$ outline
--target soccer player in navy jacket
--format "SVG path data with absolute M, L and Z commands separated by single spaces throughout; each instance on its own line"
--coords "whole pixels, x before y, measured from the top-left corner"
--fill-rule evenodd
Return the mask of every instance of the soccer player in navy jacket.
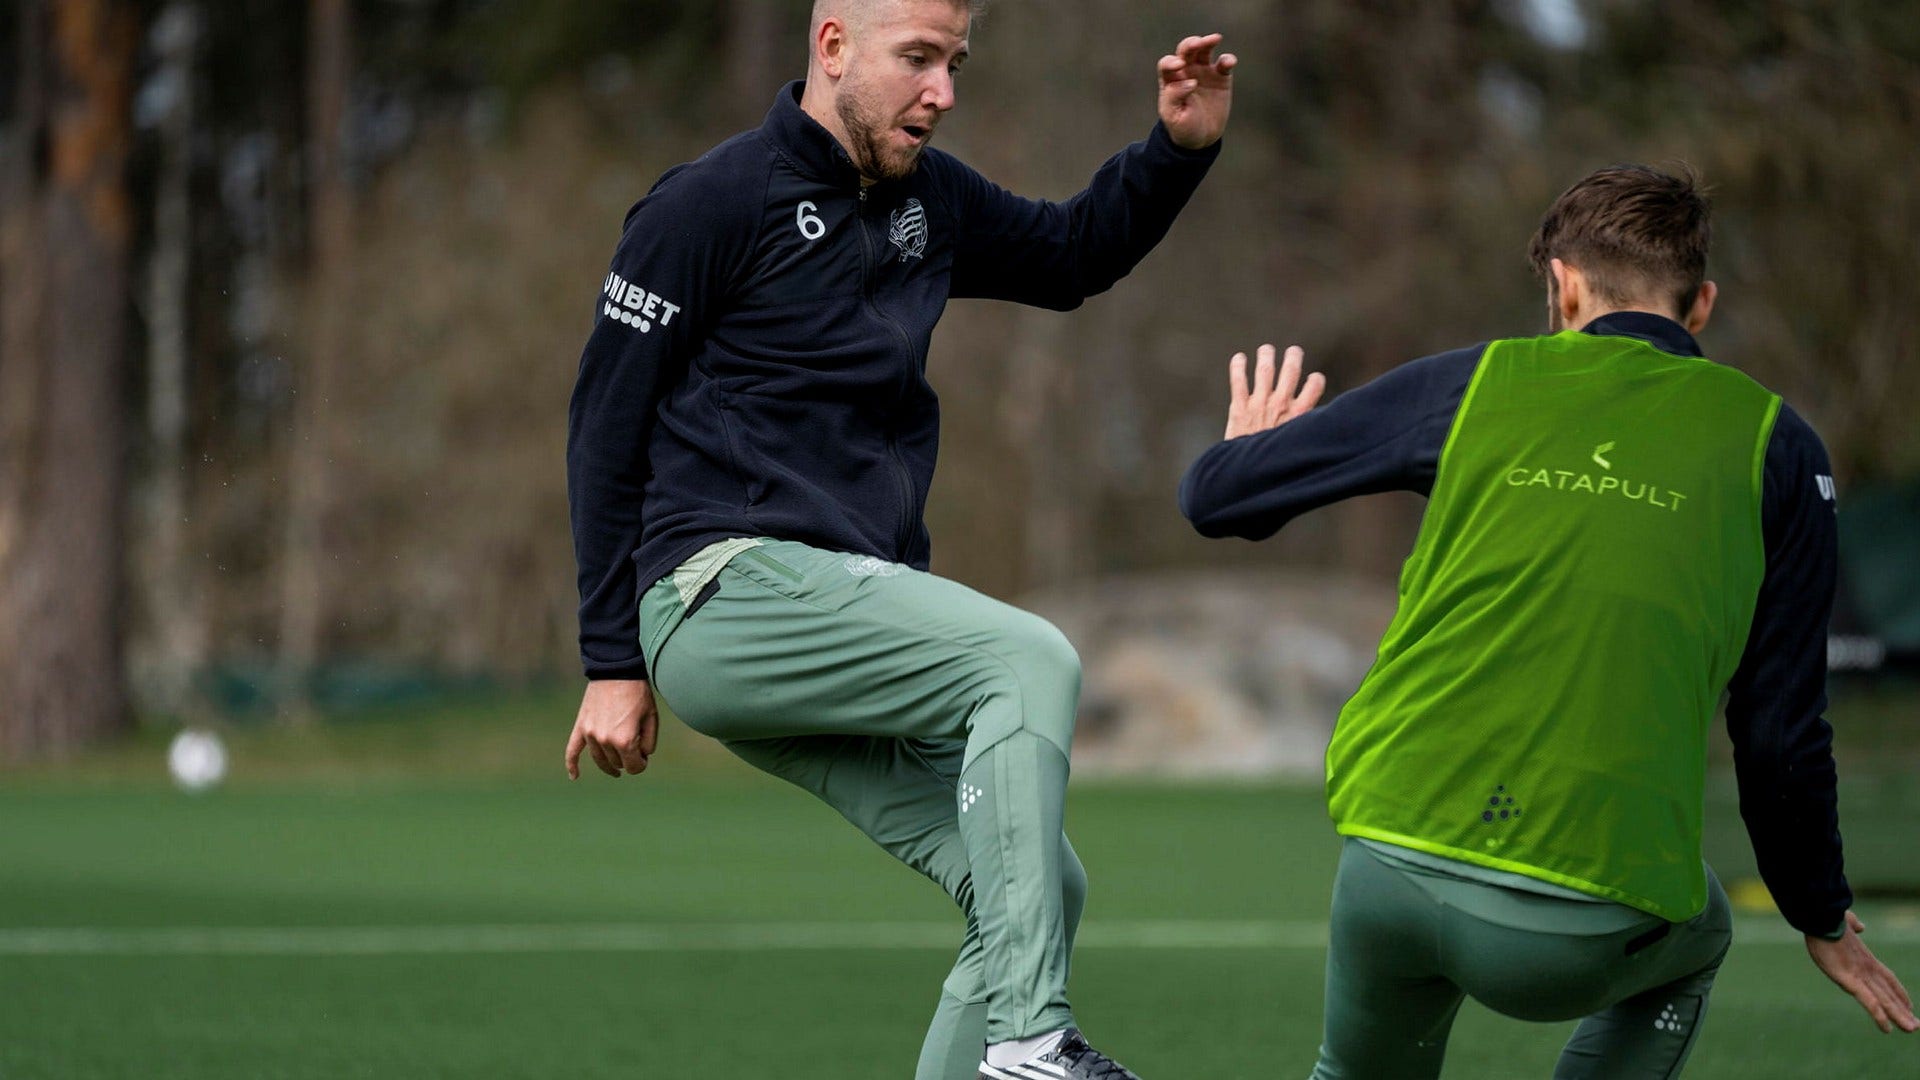
M 987 297 L 1068 311 L 1125 276 L 1162 238 L 1216 157 L 1231 103 L 1232 55 L 1213 56 L 1219 36 L 1190 37 L 1158 62 L 1158 125 L 1101 167 L 1085 190 L 1063 203 L 1018 198 L 927 143 L 952 107 L 976 5 L 949 0 L 818 0 L 812 13 L 808 77 L 781 90 L 764 124 L 667 173 L 632 210 L 602 290 L 571 405 L 568 468 L 587 688 L 566 756 L 571 776 L 583 751 L 608 775 L 643 772 L 655 747 L 658 706 L 758 767 L 815 793 L 896 857 L 942 885 L 966 913 L 967 934 L 922 1050 L 919 1078 L 1132 1077 L 1078 1035 L 1066 995 L 1068 960 L 1086 878 L 1063 832 L 1063 800 L 1081 669 L 1071 645 L 1047 622 L 931 574 L 923 512 L 938 436 L 936 397 L 925 376 L 930 335 L 949 297 Z

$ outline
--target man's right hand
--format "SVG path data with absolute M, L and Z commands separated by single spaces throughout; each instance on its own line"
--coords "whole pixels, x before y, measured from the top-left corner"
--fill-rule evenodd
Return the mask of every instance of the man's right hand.
M 1866 929 L 1860 919 L 1850 911 L 1846 914 L 1846 927 L 1842 938 L 1836 941 L 1810 935 L 1806 937 L 1807 949 L 1814 962 L 1833 982 L 1856 998 L 1884 1033 L 1889 1033 L 1896 1027 L 1908 1034 L 1920 1029 L 1909 994 L 1895 974 L 1873 955 L 1858 935 Z
M 624 771 L 637 775 L 646 769 L 657 742 L 658 715 L 648 681 L 642 680 L 599 680 L 588 683 L 566 751 L 565 763 L 569 778 L 578 779 L 580 754 L 585 748 L 601 771 L 618 779 Z
M 1230 404 L 1225 436 L 1228 440 L 1277 427 L 1312 409 L 1322 396 L 1326 383 L 1323 374 L 1314 372 L 1301 381 L 1304 351 L 1300 346 L 1289 346 L 1276 373 L 1276 348 L 1271 344 L 1263 344 L 1257 349 L 1258 360 L 1250 387 L 1248 381 L 1246 353 L 1235 353 L 1230 362 Z

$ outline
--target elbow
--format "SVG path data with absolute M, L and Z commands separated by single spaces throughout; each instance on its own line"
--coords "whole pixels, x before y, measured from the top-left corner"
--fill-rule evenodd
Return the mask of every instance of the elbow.
M 1207 486 L 1201 474 L 1200 463 L 1196 463 L 1183 478 L 1178 490 L 1177 499 L 1180 512 L 1200 535 L 1210 538 L 1221 538 L 1232 534 L 1225 512 L 1225 506 Z

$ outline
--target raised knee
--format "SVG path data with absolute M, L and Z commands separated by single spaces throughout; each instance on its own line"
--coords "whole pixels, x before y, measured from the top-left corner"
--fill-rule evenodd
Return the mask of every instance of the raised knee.
M 991 641 L 975 655 L 981 662 L 974 668 L 976 709 L 969 722 L 967 766 L 971 766 L 978 753 L 1021 730 L 1041 738 L 1065 755 L 1070 751 L 1081 682 L 1081 667 L 1078 655 L 1060 631 L 1039 617 L 1019 611 L 996 626 Z
M 1077 704 L 1082 678 L 1081 662 L 1077 652 L 1062 632 L 1045 620 L 1035 616 L 1030 616 L 1016 624 L 1002 642 L 1002 656 L 1024 693 L 1048 699 L 1049 704 L 1064 700 L 1070 707 Z

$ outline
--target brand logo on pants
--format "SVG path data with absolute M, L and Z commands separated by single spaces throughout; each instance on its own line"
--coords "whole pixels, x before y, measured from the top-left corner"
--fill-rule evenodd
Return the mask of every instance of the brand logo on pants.
M 842 565 L 845 571 L 853 577 L 889 577 L 896 576 L 903 570 L 900 565 L 882 560 L 872 556 L 849 556 Z
M 964 783 L 960 793 L 960 812 L 964 814 L 970 810 L 971 806 L 984 794 L 983 790 Z

